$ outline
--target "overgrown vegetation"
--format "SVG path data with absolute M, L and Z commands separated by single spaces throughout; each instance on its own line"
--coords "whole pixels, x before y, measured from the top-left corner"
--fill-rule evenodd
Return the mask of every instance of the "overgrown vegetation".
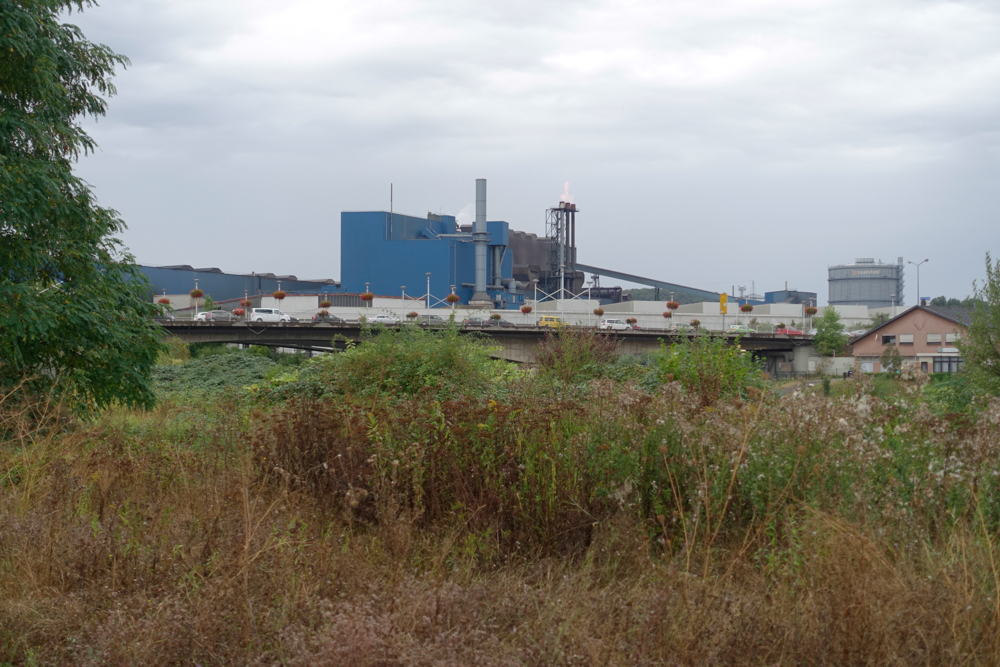
M 76 422 L 57 406 L 0 398 L 0 419 L 8 435 L 0 461 L 0 662 L 47 664 L 532 664 L 994 664 L 1000 660 L 998 546 L 1000 523 L 1000 403 L 974 394 L 962 378 L 896 374 L 834 382 L 832 396 L 770 393 L 751 356 L 704 334 L 641 359 L 619 354 L 613 338 L 589 332 L 560 332 L 545 342 L 537 369 L 519 369 L 491 360 L 482 342 L 456 332 L 375 330 L 360 346 L 290 366 L 262 352 L 207 348 L 185 361 L 173 357 L 157 369 L 161 406 L 149 411 L 110 409 L 91 422 Z

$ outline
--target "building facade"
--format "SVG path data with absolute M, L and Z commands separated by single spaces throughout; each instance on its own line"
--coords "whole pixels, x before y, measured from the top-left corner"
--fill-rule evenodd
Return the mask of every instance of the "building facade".
M 853 353 L 863 372 L 881 372 L 881 357 L 890 346 L 896 346 L 905 364 L 910 364 L 922 372 L 953 373 L 963 370 L 963 362 L 955 342 L 967 331 L 970 320 L 968 309 L 958 307 L 941 307 L 913 306 L 882 325 L 871 330 L 851 342 Z

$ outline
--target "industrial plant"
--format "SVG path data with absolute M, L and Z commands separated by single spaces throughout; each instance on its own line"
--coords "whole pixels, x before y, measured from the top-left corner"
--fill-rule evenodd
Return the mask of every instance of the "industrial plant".
M 201 289 L 219 301 L 269 293 L 279 289 L 301 293 L 322 293 L 335 305 L 349 306 L 360 305 L 360 293 L 371 293 L 378 296 L 420 298 L 429 307 L 446 305 L 446 299 L 453 293 L 463 305 L 491 309 L 519 309 L 527 299 L 534 301 L 557 300 L 584 296 L 607 304 L 622 301 L 621 288 L 601 288 L 598 283 L 599 275 L 647 285 L 661 291 L 687 294 L 699 299 L 717 300 L 717 293 L 577 263 L 577 206 L 565 200 L 545 211 L 545 236 L 514 230 L 506 220 L 487 220 L 487 180 L 476 179 L 476 218 L 472 225 L 460 225 L 454 216 L 428 213 L 425 218 L 391 211 L 354 211 L 341 213 L 341 281 L 326 279 L 304 280 L 292 275 L 256 274 L 227 274 L 216 268 L 196 268 L 186 265 L 142 267 L 157 293 L 185 294 L 198 282 Z

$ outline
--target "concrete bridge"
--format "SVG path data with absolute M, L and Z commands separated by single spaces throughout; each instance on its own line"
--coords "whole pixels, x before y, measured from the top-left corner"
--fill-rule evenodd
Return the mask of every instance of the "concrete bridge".
M 171 335 L 187 343 L 227 343 L 300 349 L 326 352 L 344 349 L 348 342 L 361 342 L 362 329 L 358 324 L 304 323 L 287 323 L 279 324 L 162 322 L 163 328 Z M 494 350 L 494 357 L 517 363 L 529 363 L 533 361 L 535 348 L 552 329 L 534 326 L 519 327 L 472 327 L 459 329 L 463 335 L 476 335 L 486 337 Z M 810 337 L 760 333 L 744 335 L 740 340 L 740 346 L 766 361 L 764 369 L 775 373 L 783 362 L 794 362 L 797 367 L 812 354 L 812 341 Z M 637 355 L 659 350 L 661 340 L 667 343 L 702 334 L 661 330 L 644 329 L 610 332 L 619 342 L 622 353 Z M 722 336 L 732 343 L 738 335 L 721 332 L 709 332 L 714 336 Z

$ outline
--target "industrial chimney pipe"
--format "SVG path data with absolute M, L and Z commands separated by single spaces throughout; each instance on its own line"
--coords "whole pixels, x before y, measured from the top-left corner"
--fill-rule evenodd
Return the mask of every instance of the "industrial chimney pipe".
M 488 238 L 486 212 L 486 179 L 476 179 L 476 216 L 473 228 L 473 241 L 475 252 L 475 292 L 470 303 L 475 304 L 490 304 L 490 297 L 486 291 L 487 277 L 487 258 Z

